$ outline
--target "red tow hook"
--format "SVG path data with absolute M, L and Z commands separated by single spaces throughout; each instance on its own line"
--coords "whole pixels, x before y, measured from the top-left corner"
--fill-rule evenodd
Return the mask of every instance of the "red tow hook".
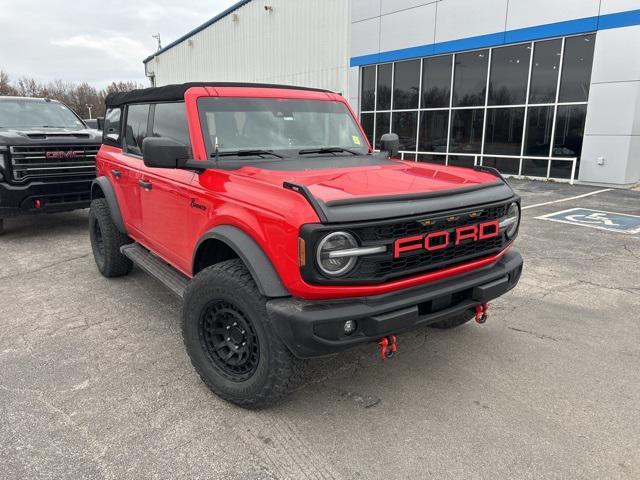
M 380 355 L 383 360 L 387 358 L 391 358 L 396 353 L 397 349 L 396 335 L 390 335 L 379 339 L 378 344 L 380 347 Z
M 479 324 L 484 324 L 486 321 L 488 317 L 488 312 L 489 304 L 486 303 L 482 304 L 476 305 L 475 310 L 475 321 Z

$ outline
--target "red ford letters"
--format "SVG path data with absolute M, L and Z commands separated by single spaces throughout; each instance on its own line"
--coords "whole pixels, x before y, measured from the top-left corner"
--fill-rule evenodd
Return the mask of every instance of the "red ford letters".
M 411 236 L 395 240 L 394 245 L 394 258 L 398 258 L 404 253 L 421 249 L 429 251 L 435 251 L 449 247 L 453 244 L 458 245 L 466 240 L 474 241 L 485 240 L 499 236 L 499 222 L 495 220 L 487 222 L 459 227 L 454 229 L 434 232 L 424 235 Z

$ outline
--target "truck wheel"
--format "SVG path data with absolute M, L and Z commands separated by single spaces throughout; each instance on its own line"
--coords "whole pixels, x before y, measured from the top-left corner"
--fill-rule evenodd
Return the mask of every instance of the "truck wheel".
M 1 236 L 4 232 L 4 219 L 0 218 L 0 234 Z
M 91 245 L 97 267 L 101 274 L 106 277 L 115 277 L 124 276 L 130 273 L 133 265 L 131 261 L 120 252 L 120 247 L 133 242 L 128 236 L 120 232 L 112 221 L 108 206 L 104 198 L 98 198 L 91 202 L 89 214 L 89 228 Z
M 469 310 L 462 313 L 445 319 L 431 324 L 430 323 L 429 327 L 440 329 L 449 329 L 457 327 L 471 320 L 475 317 L 475 313 L 473 310 Z
M 232 259 L 209 267 L 198 273 L 190 283 L 185 295 L 183 311 L 183 339 L 192 364 L 206 385 L 216 394 L 226 400 L 245 408 L 260 408 L 270 405 L 288 393 L 302 378 L 302 362 L 293 356 L 275 333 L 270 323 L 266 308 L 266 298 L 261 295 L 249 271 L 240 259 Z

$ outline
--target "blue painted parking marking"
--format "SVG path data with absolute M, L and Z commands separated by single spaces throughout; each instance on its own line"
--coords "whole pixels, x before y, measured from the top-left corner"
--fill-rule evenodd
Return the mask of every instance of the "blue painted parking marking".
M 636 234 L 640 233 L 640 216 L 604 211 L 581 208 L 574 208 L 540 216 L 534 218 L 546 220 L 598 229 L 630 234 Z

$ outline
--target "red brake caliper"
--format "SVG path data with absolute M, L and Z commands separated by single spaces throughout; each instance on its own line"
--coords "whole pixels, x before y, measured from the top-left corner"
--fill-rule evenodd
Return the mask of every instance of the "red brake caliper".
M 381 338 L 378 342 L 379 347 L 380 345 L 380 355 L 383 360 L 391 357 L 396 353 L 397 349 L 396 337 L 397 336 L 393 335 Z
M 482 304 L 476 305 L 475 312 L 475 319 L 478 324 L 482 324 L 485 323 L 488 317 L 488 313 L 489 303 L 484 303 L 486 304 Z

